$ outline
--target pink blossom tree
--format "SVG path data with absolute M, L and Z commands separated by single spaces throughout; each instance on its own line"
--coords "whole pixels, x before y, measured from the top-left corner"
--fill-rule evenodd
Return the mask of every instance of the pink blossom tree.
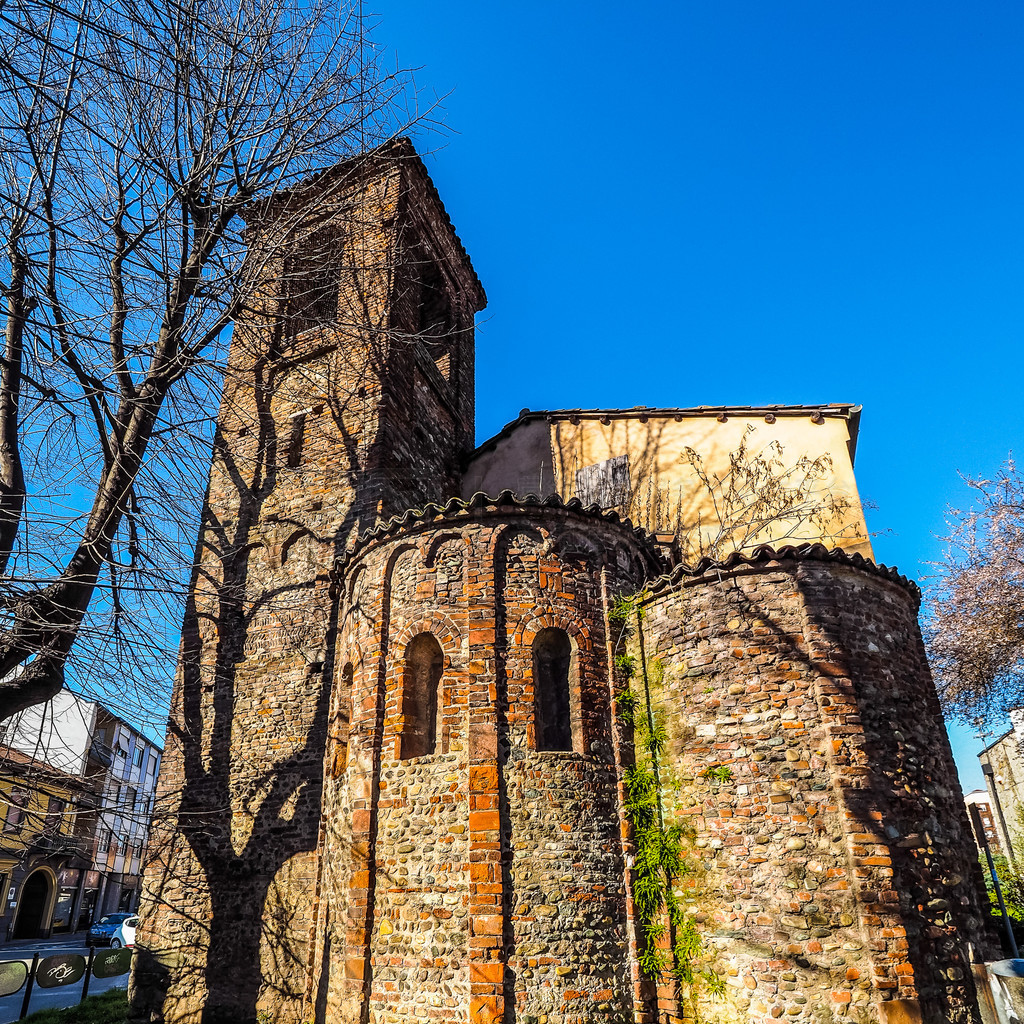
M 969 510 L 950 510 L 951 530 L 931 600 L 926 628 L 929 654 L 943 704 L 949 715 L 971 724 L 1001 717 L 1011 708 L 1024 706 L 1024 480 L 1010 459 L 992 479 L 966 479 L 978 500 Z

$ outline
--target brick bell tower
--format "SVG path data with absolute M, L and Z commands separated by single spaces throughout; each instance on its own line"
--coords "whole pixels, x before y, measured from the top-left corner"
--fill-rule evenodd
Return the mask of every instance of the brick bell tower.
M 185 617 L 141 916 L 135 1007 L 160 1019 L 211 1022 L 253 1019 L 258 1007 L 281 1021 L 300 1020 L 311 931 L 328 703 L 338 614 L 328 572 L 352 538 L 379 518 L 459 493 L 459 461 L 473 447 L 474 314 L 486 304 L 482 288 L 419 157 L 404 139 L 372 153 L 346 162 L 250 211 L 245 275 L 249 303 L 235 323 L 193 576 Z

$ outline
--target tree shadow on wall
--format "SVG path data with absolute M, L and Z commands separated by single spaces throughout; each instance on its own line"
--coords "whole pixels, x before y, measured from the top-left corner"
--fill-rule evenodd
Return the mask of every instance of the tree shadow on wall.
M 460 452 L 432 442 L 422 429 L 427 418 L 416 396 L 416 367 L 441 380 L 438 368 L 416 334 L 423 267 L 409 264 L 410 239 L 388 235 L 391 196 L 375 199 L 325 182 L 327 204 L 305 194 L 275 223 L 254 228 L 254 252 L 264 245 L 273 258 L 262 264 L 250 323 L 237 325 L 215 443 L 214 466 L 185 614 L 179 670 L 161 785 L 161 821 L 154 830 L 154 862 L 149 869 L 140 945 L 150 942 L 155 953 L 139 956 L 141 981 L 149 963 L 155 989 L 168 992 L 165 1006 L 152 1012 L 196 1024 L 254 1020 L 257 1004 L 291 1017 L 305 994 L 313 879 L 281 879 L 290 860 L 316 852 L 340 602 L 331 591 L 331 570 L 357 531 L 381 517 L 448 496 Z M 301 469 L 308 415 L 318 416 L 322 405 L 331 422 L 308 480 Z M 292 575 L 288 546 L 310 533 L 319 562 Z M 455 421 L 453 446 L 472 444 L 472 426 Z
M 178 921 L 187 940 L 171 969 L 149 956 L 150 987 L 169 993 L 162 1015 L 213 1024 L 254 1020 L 258 1001 L 280 1005 L 302 999 L 306 980 L 308 930 L 298 935 L 294 926 L 298 900 L 307 912 L 313 901 L 308 882 L 296 901 L 274 883 L 290 858 L 316 851 L 339 602 L 329 594 L 331 567 L 355 529 L 377 505 L 379 481 L 355 468 L 380 462 L 383 456 L 345 427 L 353 404 L 361 400 L 356 386 L 327 400 L 336 430 L 335 487 L 352 495 L 350 504 L 326 541 L 331 553 L 309 578 L 289 581 L 283 572 L 265 574 L 265 554 L 253 540 L 266 530 L 265 504 L 279 484 L 287 439 L 278 437 L 270 401 L 280 391 L 287 366 L 262 358 L 255 367 L 256 434 L 244 437 L 244 446 L 219 429 L 215 441 L 220 477 L 231 485 L 223 515 L 208 503 L 184 620 L 180 660 L 180 703 L 171 714 L 168 757 L 180 764 L 180 789 L 166 794 L 159 875 L 148 886 L 166 924 L 156 926 L 155 944 L 168 948 L 177 944 L 166 922 Z M 308 651 L 292 649 L 291 668 L 304 656 L 307 669 L 296 701 L 294 673 L 277 677 L 260 656 L 259 641 L 267 622 L 286 616 L 275 632 L 286 644 L 291 638 L 288 623 L 305 622 L 319 610 L 321 618 Z M 277 533 L 310 532 L 303 522 L 279 516 Z M 290 706 L 282 723 L 275 695 Z M 384 367 L 377 365 L 367 371 L 381 379 Z M 148 968 L 140 962 L 140 983 Z M 386 361 L 383 350 L 370 357 Z M 201 877 L 190 876 L 196 863 Z

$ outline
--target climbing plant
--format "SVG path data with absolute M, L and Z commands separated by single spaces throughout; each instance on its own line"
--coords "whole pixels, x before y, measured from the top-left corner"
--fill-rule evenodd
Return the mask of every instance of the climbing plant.
M 652 697 L 652 685 L 659 684 L 664 671 L 660 661 L 647 659 L 643 637 L 643 592 L 617 600 L 610 616 L 621 626 L 620 646 L 632 638 L 636 654 L 621 649 L 614 663 L 627 684 L 617 697 L 619 719 L 634 729 L 634 763 L 624 771 L 625 809 L 635 844 L 633 899 L 640 940 L 639 963 L 643 976 L 655 980 L 668 972 L 676 981 L 682 1002 L 689 996 L 695 1010 L 696 991 L 702 987 L 715 996 L 724 992 L 724 982 L 705 962 L 708 953 L 693 917 L 686 913 L 676 887 L 686 879 L 692 888 L 696 872 L 689 834 L 679 823 L 666 823 L 665 804 L 666 778 L 663 760 L 666 738 L 665 726 Z

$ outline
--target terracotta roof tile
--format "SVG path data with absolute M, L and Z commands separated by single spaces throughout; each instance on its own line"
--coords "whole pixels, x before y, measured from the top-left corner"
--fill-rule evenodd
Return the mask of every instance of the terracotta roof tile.
M 920 606 L 921 592 L 917 584 L 903 575 L 895 568 L 876 563 L 858 553 L 850 553 L 838 548 L 829 548 L 819 543 L 798 545 L 787 545 L 776 550 L 770 545 L 760 545 L 747 554 L 735 552 L 723 559 L 717 560 L 705 557 L 694 564 L 682 564 L 649 585 L 648 590 L 655 595 L 687 578 L 694 579 L 720 572 L 732 571 L 745 566 L 763 566 L 774 562 L 813 561 L 849 566 L 886 579 L 906 589 L 915 600 L 916 605 Z
M 611 509 L 605 509 L 595 504 L 585 506 L 575 497 L 565 501 L 558 495 L 549 495 L 542 498 L 534 494 L 518 495 L 507 488 L 494 497 L 478 491 L 468 499 L 453 497 L 444 504 L 428 503 L 420 509 L 411 509 L 400 515 L 379 523 L 362 533 L 353 549 L 337 560 L 339 567 L 348 563 L 363 546 L 415 528 L 423 524 L 470 517 L 476 512 L 495 511 L 531 511 L 541 508 L 574 513 L 619 525 L 646 549 L 654 565 L 663 564 L 651 535 Z

